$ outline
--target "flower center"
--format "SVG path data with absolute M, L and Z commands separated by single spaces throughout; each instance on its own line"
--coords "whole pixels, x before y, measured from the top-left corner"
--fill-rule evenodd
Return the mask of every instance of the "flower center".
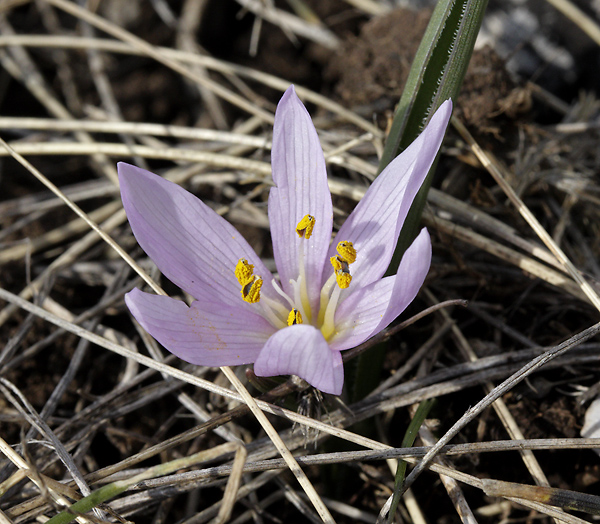
M 309 239 L 316 224 L 315 218 L 307 213 L 296 226 L 296 231 L 301 240 L 298 251 L 298 279 L 289 281 L 291 288 L 291 296 L 284 292 L 274 279 L 272 283 L 275 290 L 289 306 L 291 310 L 287 308 L 280 302 L 260 295 L 263 280 L 260 276 L 254 275 L 254 266 L 245 259 L 239 259 L 235 269 L 235 275 L 241 287 L 242 299 L 261 308 L 263 316 L 277 329 L 306 322 L 313 325 L 321 331 L 326 340 L 335 334 L 335 313 L 342 291 L 348 288 L 351 282 L 350 265 L 355 262 L 357 254 L 352 242 L 345 240 L 338 243 L 336 249 L 337 254 L 329 259 L 333 268 L 333 273 L 323 286 L 320 293 L 319 310 L 313 314 L 308 295 L 307 279 L 304 261 L 304 241 Z

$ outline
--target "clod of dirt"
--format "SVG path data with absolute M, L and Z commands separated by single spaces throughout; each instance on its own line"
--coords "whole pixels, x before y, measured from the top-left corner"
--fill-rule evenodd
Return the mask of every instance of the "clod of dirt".
M 328 66 L 327 75 L 337 81 L 335 92 L 344 105 L 351 107 L 368 116 L 375 112 L 381 113 L 392 110 L 402 93 L 413 60 L 431 15 L 431 9 L 417 11 L 401 8 L 373 19 L 364 25 L 359 35 L 348 37 L 337 55 Z M 478 132 L 498 134 L 499 128 L 493 121 L 494 116 L 504 113 L 511 119 L 530 107 L 530 97 L 527 91 L 517 86 L 506 69 L 504 60 L 491 48 L 487 46 L 473 53 L 456 108 L 456 113 L 471 127 Z
M 401 95 L 412 61 L 431 15 L 431 10 L 416 11 L 408 9 L 396 9 L 382 16 L 375 17 L 363 26 L 358 36 L 349 36 L 329 65 L 327 71 L 327 76 L 337 79 L 336 94 L 345 106 L 356 108 L 362 106 L 367 111 L 371 108 L 391 108 Z
M 514 119 L 521 113 L 528 111 L 531 106 L 531 96 L 527 89 L 519 87 L 512 79 L 506 68 L 505 62 L 489 45 L 475 51 L 470 61 L 458 101 L 456 114 L 462 118 L 466 124 L 474 128 L 479 132 L 487 132 L 495 134 L 499 133 L 499 128 L 493 121 L 494 117 L 504 113 L 509 119 Z

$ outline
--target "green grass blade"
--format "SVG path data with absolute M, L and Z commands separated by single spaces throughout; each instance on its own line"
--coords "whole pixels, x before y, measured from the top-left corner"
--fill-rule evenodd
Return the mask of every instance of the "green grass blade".
M 214 448 L 201 451 L 190 456 L 177 459 L 151 467 L 145 471 L 128 479 L 113 482 L 100 488 L 71 505 L 69 509 L 62 512 L 49 519 L 45 524 L 68 524 L 77 518 L 80 514 L 84 514 L 95 508 L 100 504 L 114 498 L 136 484 L 149 479 L 171 474 L 178 470 L 191 467 L 201 462 L 219 457 L 236 450 L 239 445 L 232 443 L 226 443 Z
M 421 132 L 431 116 L 444 100 L 449 98 L 456 100 L 463 81 L 487 4 L 487 0 L 440 0 L 435 9 L 412 65 L 402 97 L 398 105 L 379 166 L 380 173 L 389 162 L 409 145 Z M 389 272 L 395 273 L 402 255 L 417 234 L 422 212 L 437 162 L 436 160 L 414 202 L 401 233 L 396 252 L 390 266 Z
M 428 399 L 420 403 L 414 416 L 406 432 L 402 442 L 402 448 L 412 447 L 421 427 L 428 415 L 435 402 L 435 399 Z M 399 503 L 401 490 L 405 477 L 407 463 L 399 459 L 395 479 L 394 491 L 390 508 L 386 522 L 386 524 L 390 524 L 392 521 Z
M 412 65 L 402 97 L 398 105 L 379 166 L 379 172 L 417 137 L 437 108 L 448 98 L 456 100 L 468 65 L 488 0 L 440 0 L 435 8 Z M 399 237 L 398 245 L 386 274 L 395 274 L 403 254 L 416 236 L 433 173 L 437 165 L 437 158 L 413 203 Z M 381 367 L 377 362 L 382 361 L 385 348 L 380 346 L 359 357 L 354 382 L 363 386 L 356 391 L 372 389 L 372 384 L 380 377 Z

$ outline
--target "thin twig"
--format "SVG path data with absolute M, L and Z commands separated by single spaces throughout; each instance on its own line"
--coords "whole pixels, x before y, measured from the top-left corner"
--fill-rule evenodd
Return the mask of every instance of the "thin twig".
M 448 442 L 467 424 L 486 408 L 537 369 L 559 356 L 591 338 L 600 332 L 600 323 L 598 323 L 575 335 L 564 342 L 532 360 L 494 389 L 473 407 L 466 411 L 464 415 L 452 426 L 407 477 L 404 484 L 403 489 L 409 488 L 427 465 L 432 461 L 439 450 Z

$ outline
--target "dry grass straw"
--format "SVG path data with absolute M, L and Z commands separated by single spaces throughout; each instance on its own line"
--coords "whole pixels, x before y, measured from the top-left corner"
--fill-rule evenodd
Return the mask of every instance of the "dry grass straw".
M 599 277 L 596 243 L 590 241 L 598 226 L 582 227 L 577 211 L 588 220 L 597 219 L 598 188 L 584 159 L 598 141 L 594 135 L 568 147 L 556 148 L 581 128 L 573 128 L 573 114 L 585 123 L 587 105 L 562 108 L 571 112 L 564 128 L 531 131 L 521 155 L 510 168 L 525 174 L 520 182 L 456 122 L 470 149 L 450 135 L 446 151 L 463 159 L 474 153 L 541 238 L 542 246 L 508 209 L 478 207 L 446 191 L 432 190 L 425 221 L 436 238 L 434 277 L 422 295 L 433 307 L 426 314 L 392 327 L 345 356 L 346 360 L 384 340 L 397 348 L 397 333 L 415 322 L 431 331 L 419 349 L 394 351 L 405 359 L 366 399 L 347 405 L 328 398 L 327 414 L 304 414 L 280 406 L 283 398 L 294 399 L 308 386 L 294 377 L 265 395 L 252 397 L 240 376 L 227 367 L 220 371 L 186 365 L 169 356 L 130 319 L 122 301 L 123 293 L 144 282 L 158 293 L 157 275 L 133 241 L 118 194 L 114 160 L 132 158 L 140 166 L 158 159 L 169 162 L 164 176 L 201 194 L 220 213 L 255 232 L 257 250 L 265 252 L 261 233 L 268 225 L 263 202 L 271 183 L 269 157 L 273 105 L 255 93 L 270 88 L 274 99 L 288 86 L 287 80 L 212 58 L 193 44 L 199 19 L 179 22 L 162 2 L 164 25 L 174 24 L 179 49 L 154 46 L 97 13 L 63 0 L 41 0 L 26 7 L 41 12 L 47 30 L 28 35 L 12 25 L 12 9 L 26 2 L 7 2 L 0 6 L 0 60 L 4 68 L 44 108 L 42 117 L 0 117 L 0 130 L 11 140 L 1 141 L 0 156 L 12 156 L 25 168 L 10 176 L 38 178 L 51 192 L 35 190 L 0 201 L 0 260 L 4 273 L 0 327 L 7 338 L 0 352 L 1 421 L 7 432 L 0 441 L 3 458 L 0 481 L 0 522 L 24 523 L 47 519 L 84 497 L 112 485 L 128 487 L 87 515 L 71 515 L 80 522 L 146 519 L 150 512 L 158 522 L 170 522 L 174 513 L 186 523 L 261 520 L 263 512 L 280 511 L 315 522 L 374 522 L 393 485 L 393 476 L 375 461 L 403 459 L 415 465 L 407 485 L 425 468 L 441 476 L 462 522 L 475 523 L 484 510 L 483 499 L 462 495 L 460 483 L 486 491 L 478 476 L 495 476 L 495 471 L 478 471 L 476 463 L 456 465 L 452 457 L 519 451 L 535 483 L 546 486 L 548 473 L 537 461 L 533 451 L 598 448 L 595 439 L 525 439 L 521 420 L 501 398 L 542 363 L 542 373 L 570 369 L 572 382 L 598 382 L 597 343 L 587 342 L 598 330 L 586 300 L 599 307 L 594 281 L 582 272 Z M 374 177 L 383 134 L 379 128 L 325 96 L 298 86 L 299 96 L 317 107 L 327 163 L 336 169 L 330 180 L 338 224 Z M 141 56 L 152 60 L 157 71 L 170 71 L 189 81 L 211 109 L 203 118 L 214 125 L 205 128 L 124 121 L 122 102 L 112 86 L 111 67 L 123 59 Z M 557 299 L 583 311 L 580 324 L 566 320 L 551 333 L 523 332 L 524 323 L 505 321 L 503 296 L 460 312 L 463 303 L 446 299 L 473 297 L 470 275 L 493 271 L 502 266 L 507 284 L 539 281 L 550 312 Z M 429 397 L 448 407 L 450 431 L 438 440 L 425 427 L 421 436 L 426 446 L 395 450 L 388 440 L 402 429 L 389 426 L 392 415 Z M 266 2 L 239 1 L 256 16 L 254 29 L 258 32 L 267 23 L 279 25 L 286 34 L 335 48 L 339 38 L 298 3 L 296 14 L 279 11 Z M 319 467 L 352 463 L 351 472 L 364 481 L 365 500 L 328 498 Z M 549 191 L 544 206 L 555 219 L 555 231 L 547 231 L 527 205 L 527 188 L 539 181 L 570 195 L 561 206 Z M 86 182 L 54 184 L 51 157 L 73 162 L 88 173 Z M 98 106 L 86 106 L 70 55 L 83 51 L 88 83 L 98 92 Z M 511 439 L 478 442 L 466 424 L 477 417 L 483 426 L 503 425 Z M 431 519 L 430 508 L 422 507 L 423 485 L 415 484 L 405 503 L 413 519 Z M 575 523 L 583 520 L 538 502 L 517 499 L 519 504 L 557 520 Z M 332 437 L 333 445 L 341 439 L 365 450 L 316 453 L 317 445 Z M 480 353 L 481 336 L 469 329 L 469 322 L 478 322 L 494 333 L 485 343 L 498 349 L 488 355 Z M 463 414 L 453 411 L 452 393 L 472 396 L 475 407 Z M 61 97 L 56 95 L 42 72 L 51 65 L 60 72 Z M 365 420 L 375 421 L 377 437 L 366 437 L 347 428 Z M 371 16 L 387 7 L 372 0 L 347 2 Z M 66 13 L 82 24 L 81 37 L 60 27 Z M 96 449 L 100 439 L 117 450 L 120 458 L 104 458 Z M 227 103 L 243 114 L 235 127 L 228 124 Z M 80 297 L 76 293 L 100 289 L 102 298 Z M 50 356 L 50 371 L 36 369 L 35 363 Z M 190 0 L 182 12 L 203 16 Z M 447 444 L 459 432 L 472 442 Z M 531 292 L 512 298 L 529 307 Z M 33 365 L 38 389 L 25 380 Z M 466 166 L 454 159 L 454 169 L 465 177 Z M 456 245 L 474 255 L 471 260 L 456 253 Z M 482 415 L 487 406 L 495 408 L 497 419 Z M 518 511 L 499 504 L 484 511 Z M 187 508 L 173 506 L 178 497 L 186 497 Z M 207 464 L 209 455 L 222 463 Z

